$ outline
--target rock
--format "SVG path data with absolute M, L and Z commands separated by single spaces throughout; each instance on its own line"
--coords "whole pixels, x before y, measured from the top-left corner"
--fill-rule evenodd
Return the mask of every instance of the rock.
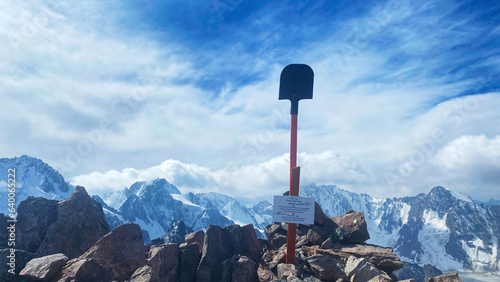
M 92 259 L 72 259 L 64 266 L 60 274 L 54 281 L 62 282 L 87 281 L 111 281 L 113 276 L 111 272 L 99 264 L 96 260 Z
M 180 248 L 179 278 L 179 281 L 194 282 L 196 281 L 196 271 L 201 258 L 201 254 L 199 251 L 199 244 L 195 242 L 184 246 Z
M 437 268 L 429 264 L 425 264 L 422 268 L 423 269 L 424 277 L 424 281 L 426 281 L 431 277 L 435 277 L 440 275 L 444 273 L 443 272 Z
M 416 282 L 418 281 L 412 278 L 409 279 L 402 280 L 398 280 L 396 281 L 405 282 Z
M 269 267 L 272 271 L 276 273 L 277 267 L 278 264 L 283 263 L 286 261 L 286 255 L 284 251 L 278 250 L 269 250 L 264 253 L 262 257 L 264 261 Z
M 320 282 L 322 281 L 317 278 L 313 276 L 309 276 L 307 277 L 306 277 L 302 280 L 305 282 Z
M 7 221 L 11 219 L 10 217 L 2 213 L 0 213 L 0 249 L 8 248 L 9 247 L 8 244 L 9 234 L 7 227 L 11 224 Z
M 394 271 L 393 274 L 400 280 L 409 279 L 413 278 L 418 282 L 424 282 L 428 280 L 428 278 L 440 275 L 443 273 L 440 270 L 431 265 L 427 264 L 422 267 L 417 264 L 408 262 L 403 262 L 403 267 L 400 269 Z
M 68 261 L 68 257 L 61 253 L 57 253 L 59 254 L 55 254 L 33 259 L 28 262 L 24 268 L 20 273 L 20 275 L 29 278 L 38 280 L 49 281 L 52 277 L 56 275 L 66 263 Z
M 260 264 L 258 269 L 257 272 L 259 279 L 260 282 L 268 281 L 277 280 L 278 278 L 269 268 L 261 264 Z
M 459 278 L 458 273 L 455 271 L 451 271 L 435 277 L 429 278 L 428 282 L 463 282 L 463 280 Z
M 309 241 L 314 245 L 322 245 L 323 242 L 328 238 L 329 234 L 328 230 L 325 230 L 327 229 L 316 226 L 311 226 L 306 236 L 308 240 Z
M 330 218 L 325 214 L 324 213 L 321 208 L 317 202 L 315 202 L 315 211 L 314 222 L 314 226 L 324 227 L 328 230 L 334 230 L 338 228 L 338 225 Z
M 57 203 L 57 213 L 56 220 L 49 226 L 45 235 L 37 251 L 38 254 L 44 255 L 58 253 L 62 253 L 71 258 L 78 257 L 86 251 L 103 236 L 110 231 L 110 227 L 106 222 L 102 208 L 100 204 L 91 198 L 83 187 L 77 186 L 74 191 L 68 199 Z
M 203 231 L 204 230 L 199 230 L 186 235 L 185 236 L 185 242 L 186 244 L 197 243 L 199 247 L 199 252 L 202 253 L 204 244 L 204 239 L 205 235 Z
M 151 269 L 151 274 L 150 281 L 178 281 L 178 273 L 179 251 L 179 245 L 175 244 L 166 244 L 164 245 L 156 246 L 152 246 L 149 252 L 149 258 L 147 264 Z
M 387 273 L 390 273 L 395 270 L 402 268 L 403 264 L 397 255 L 394 253 L 392 248 L 384 247 L 368 244 L 341 244 L 339 245 L 332 246 L 331 250 L 342 253 L 350 255 L 360 258 L 366 258 L 369 262 L 373 264 L 378 268 L 382 270 Z M 316 249 L 316 252 L 321 253 L 327 250 Z
M 297 277 L 298 273 L 298 272 L 294 264 L 291 264 L 281 263 L 277 265 L 277 275 L 279 279 L 285 279 L 285 281 L 288 277 L 293 276 Z
M 346 264 L 345 270 L 345 274 L 347 275 L 348 280 L 352 282 L 377 281 L 392 281 L 391 277 L 386 273 L 367 261 L 367 259 L 363 258 L 357 258 L 353 256 L 350 256 Z
M 147 265 L 146 265 L 139 268 L 133 273 L 131 277 L 130 282 L 147 282 L 151 281 L 151 267 Z
M 330 238 L 328 238 L 322 243 L 320 248 L 323 249 L 329 249 L 332 245 L 332 239 Z
M 286 240 L 287 232 L 280 224 L 273 224 L 266 227 L 266 238 L 269 243 L 270 246 L 274 249 L 278 249 L 286 243 L 287 239 Z
M 225 282 L 237 281 L 248 282 L 259 282 L 258 269 L 258 265 L 247 257 L 245 256 L 235 255 L 230 259 L 224 261 L 222 265 L 222 273 L 220 281 Z
M 57 211 L 58 201 L 46 199 L 41 197 L 37 197 L 29 196 L 28 198 L 20 203 L 17 209 L 18 215 L 17 214 L 16 233 L 16 244 L 18 248 L 33 253 L 37 252 L 41 243 L 45 237 L 49 226 L 55 222 L 57 217 Z
M 202 256 L 196 272 L 196 277 L 197 281 L 219 281 L 221 273 L 220 272 L 221 264 L 223 261 L 232 257 L 232 251 L 227 243 L 229 240 L 221 227 L 214 225 L 209 225 L 206 230 L 206 231 Z
M 93 259 L 105 268 L 111 270 L 114 278 L 121 281 L 133 274 L 136 269 L 145 265 L 145 247 L 143 244 L 142 232 L 138 224 L 129 223 L 118 226 L 109 233 L 104 236 L 98 241 L 85 253 L 78 258 L 81 259 Z
M 185 238 L 186 234 L 190 234 L 194 231 L 189 227 L 185 225 L 184 221 L 180 220 L 176 220 L 178 221 L 173 221 L 169 228 L 169 231 L 159 238 L 151 240 L 151 245 L 158 245 L 172 243 L 181 244 L 185 242 Z
M 330 256 L 324 255 L 312 255 L 314 256 L 306 257 L 305 259 L 313 272 L 315 277 L 321 280 L 331 280 L 335 281 L 339 279 L 345 279 L 346 277 L 342 264 L 337 260 Z
M 343 235 L 340 241 L 342 243 L 361 243 L 366 241 L 370 238 L 367 227 L 363 212 L 350 212 L 340 216 L 335 216 L 331 218 L 339 227 L 344 230 Z
M 229 244 L 233 255 L 238 254 L 245 256 L 251 259 L 252 261 L 257 262 L 259 261 L 261 254 L 260 255 L 261 248 L 260 243 L 257 237 L 252 224 L 242 226 L 236 225 L 225 226 L 224 230 L 229 240 L 226 244 Z
M 293 276 L 289 276 L 286 281 L 289 282 L 303 282 L 303 280 L 302 280 L 297 277 Z
M 1 267 L 0 276 L 0 281 L 13 281 L 17 282 L 32 281 L 31 279 L 25 277 L 19 276 L 19 274 L 29 261 L 38 256 L 37 255 L 23 250 L 16 250 L 12 253 L 10 252 L 10 248 L 0 249 L 0 263 Z M 9 271 L 11 268 L 13 265 L 15 274 L 11 274 Z M 10 256 L 13 256 L 10 254 L 14 254 L 14 261 L 11 260 Z

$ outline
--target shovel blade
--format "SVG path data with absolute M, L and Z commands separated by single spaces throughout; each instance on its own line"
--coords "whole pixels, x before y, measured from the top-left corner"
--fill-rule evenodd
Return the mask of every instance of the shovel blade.
M 313 99 L 313 92 L 314 74 L 312 68 L 305 64 L 290 64 L 282 70 L 280 79 L 279 100 L 287 99 L 292 101 L 292 105 L 302 99 Z

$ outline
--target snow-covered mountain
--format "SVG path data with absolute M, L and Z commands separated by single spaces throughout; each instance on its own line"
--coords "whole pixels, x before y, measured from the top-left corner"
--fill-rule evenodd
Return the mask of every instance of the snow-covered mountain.
M 0 213 L 8 214 L 8 184 L 9 180 L 8 169 L 15 169 L 16 194 L 15 199 L 16 206 L 29 196 L 37 196 L 51 199 L 60 200 L 67 199 L 74 189 L 74 187 L 65 181 L 62 175 L 51 167 L 39 159 L 24 155 L 20 157 L 6 158 L 0 158 Z
M 134 222 L 140 225 L 143 230 L 147 231 L 150 239 L 157 238 L 165 234 L 174 220 L 183 220 L 186 225 L 194 230 L 204 229 L 209 224 L 224 226 L 236 223 L 243 224 L 253 223 L 262 233 L 272 217 L 271 203 L 267 202 L 262 202 L 256 205 L 264 205 L 266 209 L 254 208 L 246 208 L 235 199 L 226 195 L 215 193 L 183 194 L 173 185 L 169 183 L 164 179 L 156 179 L 148 182 L 136 182 L 129 188 L 102 196 L 103 207 L 108 221 L 112 225 L 122 222 Z M 98 202 L 101 198 L 95 198 Z
M 371 238 L 369 243 L 392 247 L 403 260 L 420 264 L 431 264 L 444 271 L 452 269 L 457 270 L 498 271 L 500 258 L 500 207 L 494 199 L 488 203 L 475 202 L 466 195 L 454 192 L 439 186 L 432 189 L 428 194 L 399 198 L 375 198 L 367 194 L 356 194 L 331 185 L 326 186 L 322 185 L 309 184 L 300 187 L 300 195 L 315 198 L 327 215 L 332 216 L 343 214 L 350 209 L 364 212 Z M 166 233 L 174 220 L 183 220 L 186 225 L 194 230 L 202 229 L 211 224 L 223 226 L 235 223 L 244 224 L 252 223 L 258 231 L 264 231 L 266 225 L 272 223 L 272 205 L 267 201 L 262 201 L 249 208 L 244 206 L 232 197 L 217 193 L 182 194 L 175 186 L 162 179 L 157 179 L 152 181 L 135 183 L 128 188 L 109 194 L 92 197 L 102 204 L 106 219 L 112 228 L 126 222 L 137 222 L 144 231 L 144 237 L 154 239 Z M 0 176 L 0 213 L 7 213 L 7 169 L 16 167 L 17 204 L 29 195 L 59 200 L 67 198 L 74 189 L 58 172 L 38 159 L 26 156 L 0 159 L 0 170 L 4 171 Z
M 464 194 L 453 192 L 440 186 L 434 188 L 427 194 L 420 194 L 413 197 L 378 199 L 365 194 L 350 193 L 335 186 L 324 186 L 312 184 L 301 187 L 300 194 L 304 196 L 314 197 L 327 214 L 331 216 L 342 214 L 351 208 L 360 211 L 364 211 L 371 238 L 368 242 L 380 245 L 393 247 L 396 253 L 404 260 L 421 264 L 429 263 L 444 271 L 451 270 L 498 271 L 500 258 L 499 236 L 500 232 L 500 206 L 480 204 L 476 203 Z

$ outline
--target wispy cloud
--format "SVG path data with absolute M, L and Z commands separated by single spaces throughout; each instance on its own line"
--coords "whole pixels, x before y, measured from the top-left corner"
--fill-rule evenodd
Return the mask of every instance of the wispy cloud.
M 457 140 L 486 137 L 492 145 L 500 133 L 494 125 L 499 122 L 498 18 L 491 16 L 500 9 L 498 4 L 469 1 L 387 1 L 374 3 L 367 1 L 272 1 L 264 3 L 243 0 L 221 2 L 230 5 L 219 11 L 211 1 L 153 1 L 140 5 L 133 1 L 33 2 L 6 1 L 0 4 L 0 42 L 4 47 L 0 51 L 0 93 L 3 102 L 0 114 L 0 130 L 12 133 L 1 136 L 0 154 L 7 156 L 27 154 L 41 158 L 62 171 L 64 175 L 94 191 L 118 189 L 149 177 L 164 177 L 187 190 L 212 190 L 242 195 L 257 188 L 263 196 L 287 187 L 288 103 L 277 100 L 280 72 L 285 65 L 296 62 L 309 64 L 315 71 L 314 99 L 300 103 L 299 136 L 300 165 L 304 167 L 302 180 L 343 185 L 356 191 L 387 195 L 424 192 L 432 186 L 447 183 L 467 193 L 467 187 L 480 186 L 494 178 L 476 178 L 457 167 L 445 167 L 449 149 L 468 150 L 456 145 Z M 422 150 L 425 160 L 420 164 L 415 159 Z M 435 143 L 429 153 L 421 144 Z M 388 184 L 387 175 L 400 177 Z M 490 167 L 494 169 L 498 160 L 493 157 Z M 484 198 L 494 194 L 484 189 Z M 223 180 L 229 174 L 231 182 Z

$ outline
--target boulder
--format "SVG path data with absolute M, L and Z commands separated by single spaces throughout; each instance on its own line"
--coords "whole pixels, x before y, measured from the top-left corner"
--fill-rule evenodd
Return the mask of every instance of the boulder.
M 273 225 L 268 225 L 266 228 L 266 238 L 270 246 L 274 249 L 278 249 L 285 244 L 287 240 L 286 235 L 287 237 L 287 232 L 283 227 L 282 225 L 278 224 L 271 224 Z
M 0 249 L 0 263 L 1 267 L 0 276 L 0 281 L 9 281 L 18 282 L 31 281 L 33 280 L 19 275 L 28 262 L 38 256 L 32 253 L 16 249 L 12 254 L 10 248 Z M 14 267 L 14 274 L 9 273 L 11 266 Z M 14 254 L 14 261 L 11 261 L 10 255 Z
M 343 237 L 339 238 L 341 243 L 362 243 L 366 241 L 370 238 L 367 227 L 363 212 L 350 212 L 340 216 L 335 216 L 331 218 L 342 230 L 342 236 Z
M 186 244 L 197 243 L 199 248 L 199 252 L 202 253 L 204 244 L 204 239 L 205 235 L 203 231 L 204 230 L 199 230 L 186 235 L 185 236 L 185 242 Z
M 112 281 L 113 274 L 107 269 L 100 265 L 96 260 L 92 259 L 72 259 L 65 265 L 59 275 L 54 281 L 62 282 L 87 281 Z
M 46 199 L 41 197 L 37 197 L 29 196 L 28 198 L 20 203 L 17 209 L 18 215 L 17 214 L 16 233 L 16 244 L 18 248 L 32 253 L 36 253 L 46 235 L 48 228 L 56 221 L 57 213 L 58 201 Z
M 89 250 L 79 257 L 79 259 L 93 259 L 105 268 L 111 270 L 114 278 L 121 281 L 129 277 L 133 274 L 136 269 L 145 265 L 145 247 L 143 244 L 142 232 L 138 224 L 129 223 L 118 226 L 109 233 L 104 236 L 98 241 Z
M 278 264 L 283 263 L 285 263 L 286 259 L 286 255 L 284 251 L 278 250 L 268 250 L 263 254 L 262 258 L 272 271 L 276 273 L 276 269 Z
M 297 277 L 298 273 L 298 272 L 294 264 L 291 264 L 281 263 L 277 265 L 277 275 L 279 279 L 285 279 L 285 280 L 289 277 Z
M 49 226 L 45 235 L 37 251 L 40 255 L 45 255 L 57 253 L 62 253 L 71 258 L 77 257 L 85 252 L 103 236 L 111 230 L 105 219 L 102 207 L 99 203 L 91 198 L 82 186 L 77 186 L 74 191 L 68 199 L 57 203 L 57 213 L 56 220 Z
M 237 281 L 248 282 L 259 282 L 258 269 L 258 265 L 247 257 L 239 255 L 234 255 L 231 259 L 225 260 L 222 264 L 222 272 L 220 281 L 225 282 Z
M 315 226 L 323 227 L 327 229 L 328 230 L 334 230 L 338 228 L 338 225 L 330 218 L 325 214 L 324 213 L 318 203 L 316 201 L 315 206 L 314 225 Z
M 194 282 L 196 281 L 196 271 L 201 258 L 201 254 L 199 251 L 199 244 L 195 242 L 181 247 L 180 250 L 180 254 L 179 273 L 178 278 L 179 276 L 179 281 Z
M 201 259 L 196 272 L 196 277 L 197 281 L 219 281 L 221 277 L 220 268 L 223 261 L 232 258 L 232 251 L 228 243 L 229 240 L 226 235 L 226 233 L 221 227 L 214 225 L 209 225 L 206 230 L 206 234 L 205 234 L 203 251 Z
M 20 273 L 20 275 L 29 278 L 39 280 L 48 281 L 57 274 L 66 263 L 68 261 L 68 257 L 61 253 L 57 253 L 59 254 L 55 254 L 33 259 L 28 262 L 24 268 Z
M 431 277 L 435 277 L 443 274 L 443 272 L 437 268 L 432 265 L 428 264 L 426 264 L 422 266 L 424 277 L 424 281 L 426 281 Z
M 146 265 L 136 269 L 136 270 L 132 275 L 131 277 L 130 282 L 147 282 L 151 281 L 151 267 L 147 265 Z
M 353 256 L 350 256 L 346 263 L 345 272 L 347 276 L 349 281 L 354 282 L 377 281 L 392 281 L 391 277 L 386 273 L 367 261 L 367 259 L 363 258 L 357 258 Z
M 450 271 L 452 272 L 448 272 L 435 277 L 429 278 L 428 282 L 463 282 L 463 280 L 459 278 L 458 273 L 455 271 Z
M 359 258 L 366 258 L 369 262 L 373 264 L 378 268 L 382 270 L 387 273 L 392 273 L 392 271 L 402 268 L 403 264 L 397 255 L 394 253 L 392 248 L 384 247 L 368 244 L 338 244 L 331 247 L 332 251 L 342 253 L 345 255 L 352 255 Z M 320 253 L 326 251 L 321 249 L 316 249 L 316 252 Z
M 261 248 L 260 243 L 257 237 L 252 224 L 242 226 L 238 225 L 230 225 L 225 227 L 224 231 L 226 234 L 229 241 L 226 243 L 230 245 L 233 255 L 239 254 L 247 257 L 251 259 L 252 261 L 257 262 L 259 261 L 261 254 L 260 255 Z
M 179 244 L 166 244 L 164 245 L 156 246 L 152 246 L 149 252 L 149 258 L 147 264 L 151 269 L 151 281 L 178 281 Z
M 11 224 L 7 221 L 11 219 L 10 217 L 2 213 L 0 213 L 0 249 L 6 248 L 10 247 L 8 246 L 9 232 L 7 228 L 7 227 Z
M 344 280 L 346 278 L 346 274 L 344 272 L 343 265 L 337 260 L 330 256 L 324 255 L 312 255 L 314 256 L 306 257 L 305 260 L 313 272 L 315 277 L 321 280 L 331 280 L 336 281 L 340 279 Z
M 258 269 L 257 272 L 259 279 L 260 282 L 268 281 L 277 280 L 278 278 L 269 268 L 261 264 L 260 264 Z

